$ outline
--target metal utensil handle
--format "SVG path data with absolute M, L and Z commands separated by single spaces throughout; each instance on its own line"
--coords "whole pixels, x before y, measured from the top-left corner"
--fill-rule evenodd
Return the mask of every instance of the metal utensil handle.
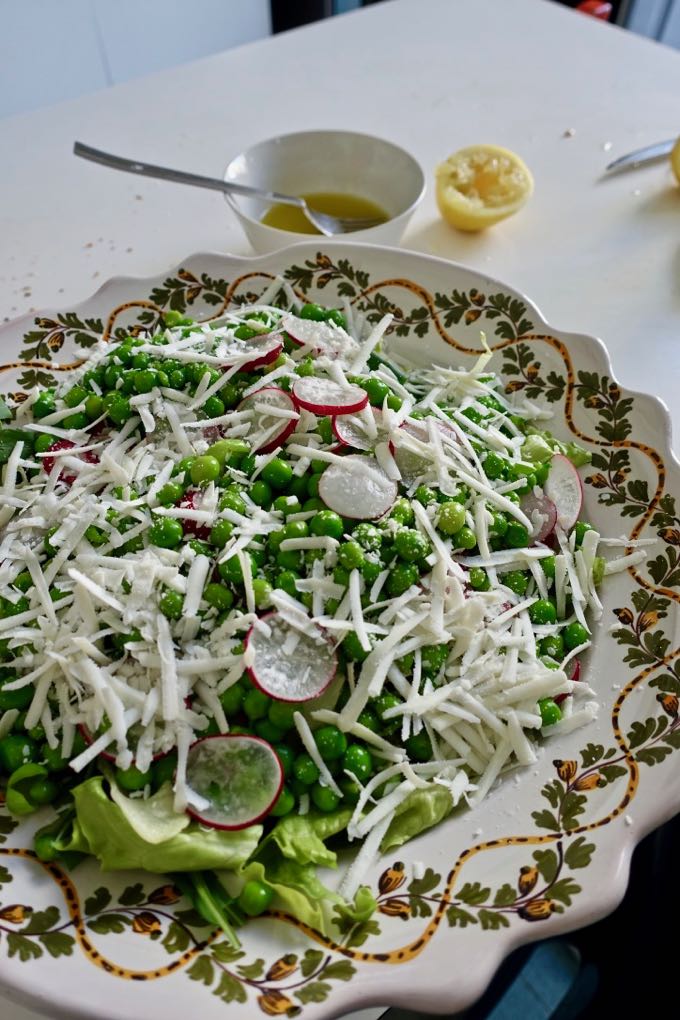
M 73 150 L 75 155 L 116 169 L 144 176 L 186 184 L 224 192 L 230 192 L 249 197 L 256 197 L 271 202 L 278 202 L 303 208 L 305 204 L 303 199 L 236 183 L 128 159 L 105 152 L 76 141 Z

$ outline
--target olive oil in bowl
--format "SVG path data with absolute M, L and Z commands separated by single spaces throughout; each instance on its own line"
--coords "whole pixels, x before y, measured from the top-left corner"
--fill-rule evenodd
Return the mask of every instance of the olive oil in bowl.
M 333 216 L 352 218 L 375 218 L 376 224 L 388 222 L 389 216 L 383 208 L 371 201 L 357 195 L 327 192 L 307 193 L 301 196 L 313 210 Z M 270 207 L 261 218 L 262 223 L 274 228 L 303 234 L 321 235 L 319 230 L 309 221 L 302 210 L 296 207 L 277 203 Z

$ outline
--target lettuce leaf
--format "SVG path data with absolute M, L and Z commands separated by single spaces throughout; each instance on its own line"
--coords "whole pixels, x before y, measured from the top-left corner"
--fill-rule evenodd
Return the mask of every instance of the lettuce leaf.
M 434 785 L 426 789 L 418 789 L 411 792 L 397 808 L 393 820 L 384 837 L 380 848 L 382 852 L 398 847 L 441 821 L 451 812 L 453 807 L 449 791 L 443 786 Z
M 522 446 L 522 454 L 523 458 L 531 461 L 542 462 L 548 459 L 553 453 L 561 453 L 567 457 L 576 468 L 583 466 L 590 463 L 592 456 L 590 451 L 574 441 L 564 442 L 558 439 L 549 432 L 540 430 L 530 425 L 526 430 L 527 438 Z
M 174 809 L 174 796 L 170 782 L 166 783 L 154 794 L 147 799 L 127 797 L 113 781 L 110 785 L 110 797 L 120 809 L 129 825 L 142 840 L 153 845 L 164 843 L 186 829 L 191 822 L 187 814 L 177 814 Z
M 103 870 L 123 870 L 139 868 L 158 873 L 220 869 L 234 869 L 243 865 L 257 847 L 263 831 L 261 826 L 252 826 L 238 831 L 225 831 L 200 827 L 197 823 L 191 822 L 180 832 L 160 842 L 152 843 L 142 837 L 133 827 L 121 806 L 107 796 L 102 776 L 95 776 L 73 789 L 76 817 L 71 839 L 62 849 L 91 853 L 99 859 Z M 140 799 L 135 809 L 137 828 L 144 829 L 139 819 L 145 802 Z M 152 806 L 148 824 L 152 830 L 155 826 L 151 813 L 156 809 Z
M 338 833 L 344 831 L 352 814 L 351 809 L 347 808 L 327 813 L 310 813 L 306 815 L 289 815 L 282 818 L 274 827 L 262 846 L 272 843 L 276 845 L 283 856 L 304 866 L 310 864 L 325 867 L 337 867 L 337 855 L 325 846 L 324 841 Z

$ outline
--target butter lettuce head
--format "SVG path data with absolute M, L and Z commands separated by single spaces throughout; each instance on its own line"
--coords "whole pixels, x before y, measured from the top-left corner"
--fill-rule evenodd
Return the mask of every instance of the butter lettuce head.
M 103 777 L 95 776 L 73 789 L 76 816 L 71 839 L 62 849 L 90 853 L 98 858 L 104 871 L 124 870 L 137 868 L 156 873 L 228 869 L 236 869 L 243 865 L 255 850 L 262 836 L 262 826 L 254 826 L 234 831 L 219 830 L 201 827 L 191 820 L 184 825 L 184 816 L 174 816 L 177 820 L 174 825 L 167 810 L 169 802 L 162 789 L 153 799 L 132 801 L 121 794 L 115 802 L 107 794 Z M 175 831 L 180 823 L 182 831 Z

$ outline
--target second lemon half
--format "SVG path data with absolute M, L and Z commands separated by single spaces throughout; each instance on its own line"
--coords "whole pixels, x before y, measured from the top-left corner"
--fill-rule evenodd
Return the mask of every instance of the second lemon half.
M 477 231 L 482 230 L 517 212 L 529 198 L 533 190 L 533 176 L 521 158 L 509 150 L 496 145 L 474 145 L 455 152 L 436 168 L 436 198 L 441 215 L 453 226 L 463 231 Z

